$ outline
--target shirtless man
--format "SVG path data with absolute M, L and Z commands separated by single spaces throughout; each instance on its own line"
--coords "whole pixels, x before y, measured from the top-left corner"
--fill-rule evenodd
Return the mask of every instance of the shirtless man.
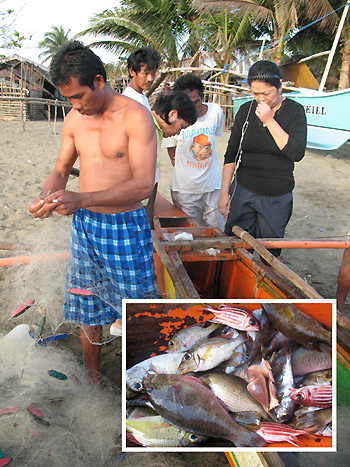
M 73 108 L 68 114 L 63 125 L 61 146 L 55 166 L 45 182 L 42 192 L 29 208 L 34 217 L 46 218 L 53 212 L 66 216 L 73 214 L 70 255 L 64 304 L 64 313 L 66 320 L 80 324 L 80 336 L 83 353 L 91 377 L 94 382 L 100 382 L 99 363 L 102 325 L 112 323 L 121 316 L 121 298 L 156 298 L 152 268 L 152 239 L 147 217 L 140 201 L 150 196 L 154 183 L 157 147 L 155 128 L 150 112 L 138 103 L 115 92 L 106 82 L 106 73 L 100 58 L 79 41 L 71 41 L 60 49 L 52 61 L 50 74 L 61 94 L 71 102 Z M 78 157 L 80 164 L 79 192 L 67 191 L 66 186 L 70 172 Z

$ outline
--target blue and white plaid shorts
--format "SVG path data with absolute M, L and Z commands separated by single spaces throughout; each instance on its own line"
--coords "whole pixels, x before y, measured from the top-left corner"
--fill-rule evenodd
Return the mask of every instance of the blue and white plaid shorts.
M 122 298 L 156 298 L 152 266 L 153 252 L 151 232 L 144 208 L 124 213 L 110 214 L 97 213 L 82 209 L 74 214 L 71 232 L 71 244 L 64 302 L 64 315 L 67 321 L 80 323 L 93 326 L 113 323 L 117 318 L 121 318 L 122 304 Z M 68 289 L 81 289 L 93 292 L 90 296 L 72 294 Z

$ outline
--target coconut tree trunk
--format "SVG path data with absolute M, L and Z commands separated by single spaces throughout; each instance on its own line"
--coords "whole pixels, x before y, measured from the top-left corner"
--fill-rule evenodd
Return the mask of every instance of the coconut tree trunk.
M 349 81 L 350 59 L 350 37 L 348 37 L 344 45 L 342 55 L 343 55 L 339 81 L 338 90 L 342 90 L 347 88 L 348 86 L 349 88 Z

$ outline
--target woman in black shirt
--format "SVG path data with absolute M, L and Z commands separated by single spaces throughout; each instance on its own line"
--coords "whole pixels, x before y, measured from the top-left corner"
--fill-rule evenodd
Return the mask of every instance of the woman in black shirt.
M 305 154 L 307 129 L 305 113 L 302 105 L 282 96 L 282 78 L 280 70 L 275 63 L 263 60 L 254 64 L 249 70 L 248 80 L 254 100 L 242 105 L 237 113 L 225 155 L 219 206 L 219 211 L 226 217 L 225 234 L 232 235 L 232 226 L 238 225 L 256 238 L 283 238 L 285 228 L 292 213 L 292 191 L 294 187 L 294 162 L 300 161 Z M 279 256 L 281 250 L 271 250 L 275 256 Z

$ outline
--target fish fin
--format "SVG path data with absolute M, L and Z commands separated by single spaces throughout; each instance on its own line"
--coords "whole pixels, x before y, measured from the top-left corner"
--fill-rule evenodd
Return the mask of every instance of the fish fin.
M 224 408 L 229 414 L 230 412 L 228 407 L 223 400 L 216 396 L 218 401 L 223 408 Z
M 152 363 L 149 368 L 148 373 L 160 374 L 161 373 L 161 369 L 162 368 L 158 367 Z
M 211 319 L 206 321 L 206 322 L 213 323 L 212 325 L 215 324 L 221 324 L 219 321 L 214 318 Z
M 206 328 L 208 332 L 209 330 L 210 332 L 210 334 L 209 335 L 222 326 L 221 324 L 212 320 L 208 320 L 207 322 L 211 322 L 214 324 L 212 324 Z
M 191 378 L 189 379 L 195 380 L 199 382 L 203 385 L 205 384 L 198 378 L 194 376 L 190 375 L 186 375 L 186 378 Z

